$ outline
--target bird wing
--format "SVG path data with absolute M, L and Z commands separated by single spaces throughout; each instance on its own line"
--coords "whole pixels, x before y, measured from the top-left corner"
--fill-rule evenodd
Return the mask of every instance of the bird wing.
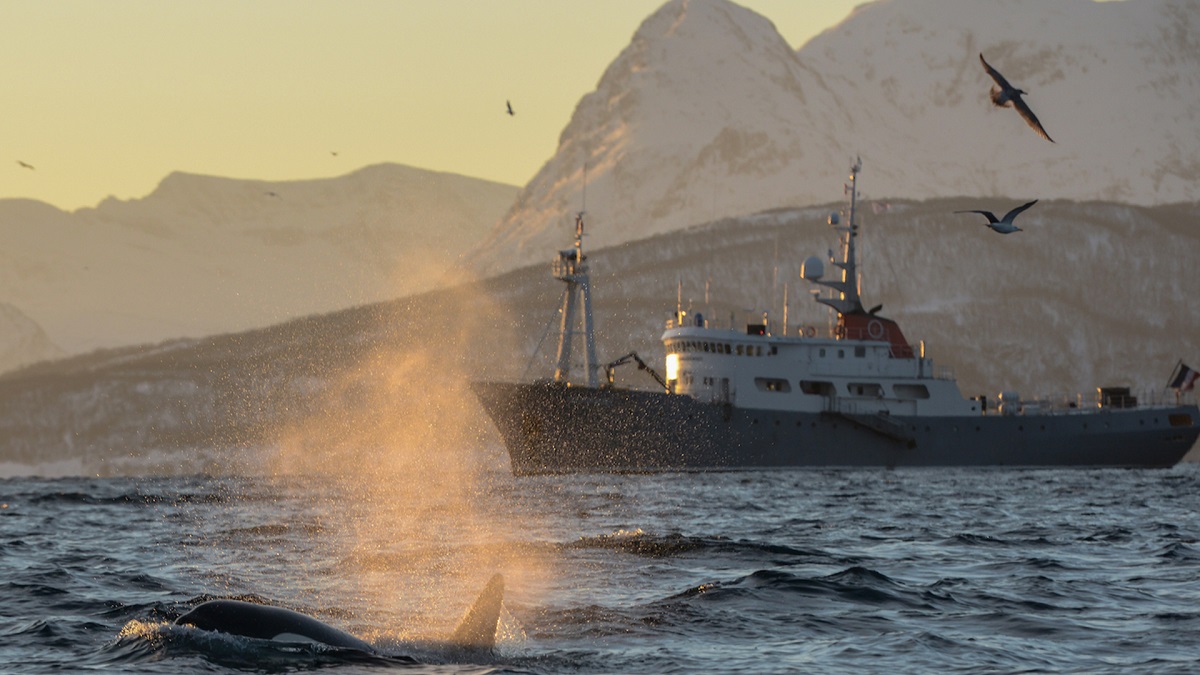
M 1054 142 L 1049 136 L 1042 126 L 1038 119 L 1020 96 L 1015 96 L 1012 101 L 1015 108 L 1020 115 L 1037 134 L 1046 140 Z
M 1016 216 L 1036 204 L 1038 200 L 1034 200 L 1023 205 L 1015 208 L 1010 211 L 1005 215 L 1003 220 L 1010 223 L 1014 220 Z
M 1014 89 L 1000 73 L 988 64 L 980 52 L 979 57 L 981 62 L 985 70 L 1001 88 L 1006 91 L 1010 91 Z
M 995 223 L 999 221 L 992 212 L 984 210 L 962 210 L 960 211 L 955 211 L 955 213 L 975 213 L 984 215 L 987 219 L 989 223 Z

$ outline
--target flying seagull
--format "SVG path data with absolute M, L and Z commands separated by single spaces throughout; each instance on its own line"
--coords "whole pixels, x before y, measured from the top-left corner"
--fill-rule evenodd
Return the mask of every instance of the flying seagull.
M 515 113 L 511 105 L 511 101 L 506 101 L 506 107 L 507 113 L 511 116 L 515 115 Z
M 988 64 L 980 52 L 980 60 L 986 72 L 992 77 L 999 89 L 993 87 L 990 94 L 992 102 L 998 107 L 1008 107 L 1012 105 L 1020 115 L 1037 134 L 1048 141 L 1053 142 L 1037 118 L 1020 96 L 1028 93 L 1014 87 L 997 71 Z
M 990 211 L 982 210 L 969 210 L 955 211 L 955 213 L 976 213 L 984 215 L 988 221 L 986 225 L 998 233 L 1005 234 L 1022 231 L 1022 228 L 1016 227 L 1013 223 L 1015 217 L 1035 204 L 1039 200 L 1035 200 L 1015 208 L 1005 214 L 1003 218 L 998 220 L 994 214 Z
M 17 160 L 18 165 L 23 168 L 31 170 L 35 170 L 35 167 L 21 160 Z

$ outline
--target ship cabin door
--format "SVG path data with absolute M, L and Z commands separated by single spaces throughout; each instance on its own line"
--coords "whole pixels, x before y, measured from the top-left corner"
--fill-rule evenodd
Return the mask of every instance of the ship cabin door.
M 733 399 L 731 387 L 730 378 L 721 378 L 718 393 L 719 401 L 724 404 L 733 404 Z

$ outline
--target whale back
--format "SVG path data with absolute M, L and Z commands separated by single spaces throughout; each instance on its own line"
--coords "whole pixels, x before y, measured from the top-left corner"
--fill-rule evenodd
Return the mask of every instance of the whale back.
M 368 643 L 309 616 L 283 608 L 235 600 L 213 600 L 201 604 L 175 620 L 175 624 L 192 626 L 201 629 L 254 638 L 290 642 L 314 642 L 331 646 L 370 652 L 375 651 Z
M 312 642 L 371 653 L 376 651 L 371 645 L 360 639 L 309 616 L 284 608 L 230 599 L 220 599 L 204 602 L 175 620 L 176 624 L 245 637 L 286 642 Z M 466 650 L 491 650 L 494 646 L 503 601 L 504 583 L 502 575 L 496 574 L 489 581 L 448 642 L 451 648 Z

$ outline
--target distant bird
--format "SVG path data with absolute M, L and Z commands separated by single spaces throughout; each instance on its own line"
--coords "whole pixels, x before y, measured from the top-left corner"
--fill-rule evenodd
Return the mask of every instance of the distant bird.
M 337 157 L 338 156 L 338 152 L 336 151 L 330 151 L 331 156 Z
M 998 233 L 1005 234 L 1022 231 L 1022 228 L 1016 227 L 1013 223 L 1015 217 L 1035 204 L 1039 200 L 1034 200 L 1011 210 L 1001 219 L 997 219 L 992 212 L 984 210 L 969 210 L 955 211 L 955 213 L 976 213 L 984 215 L 988 221 L 986 225 Z
M 276 192 L 272 191 L 268 191 L 264 193 L 265 195 L 271 197 L 278 198 L 279 196 Z
M 992 102 L 998 107 L 1008 107 L 1012 105 L 1020 115 L 1037 134 L 1048 141 L 1053 142 L 1037 118 L 1021 97 L 1028 93 L 1014 87 L 997 71 L 988 64 L 980 52 L 979 57 L 985 70 L 1000 88 L 993 87 L 990 94 Z
M 515 114 L 510 101 L 506 101 L 506 108 L 507 112 L 510 116 L 514 116 Z
M 35 170 L 35 167 L 21 160 L 17 160 L 18 165 L 23 168 L 31 170 Z

